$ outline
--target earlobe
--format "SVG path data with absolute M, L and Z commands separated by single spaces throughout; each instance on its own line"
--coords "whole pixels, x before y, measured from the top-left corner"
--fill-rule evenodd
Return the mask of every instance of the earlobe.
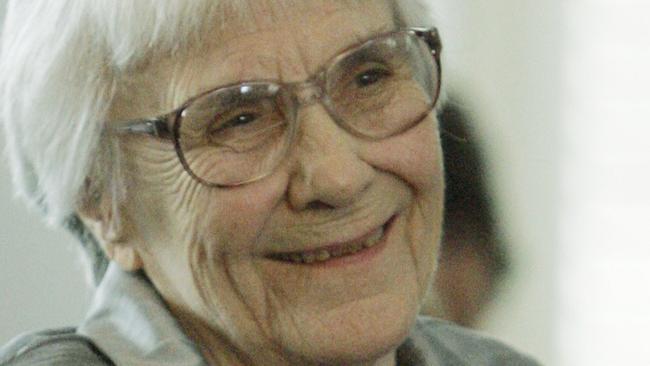
M 136 271 L 142 269 L 143 265 L 142 260 L 136 248 L 131 245 L 110 242 L 104 245 L 104 249 L 107 256 L 118 264 L 124 271 Z
M 112 221 L 116 218 L 112 215 L 103 216 L 100 220 L 86 216 L 83 212 L 79 212 L 79 216 L 86 226 L 93 234 L 101 246 L 106 256 L 111 260 L 115 262 L 125 271 L 136 271 L 142 269 L 142 259 L 134 243 L 130 239 L 129 235 L 123 232 L 123 227 Z
M 79 216 L 86 226 L 93 234 L 101 246 L 106 256 L 111 260 L 116 262 L 120 267 L 126 271 L 136 271 L 142 269 L 142 259 L 134 243 L 130 239 L 129 235 L 124 232 L 123 227 L 116 222 L 114 215 L 104 215 L 101 219 L 91 218 L 79 211 Z
M 136 271 L 141 269 L 143 265 L 141 257 L 132 239 L 133 237 L 132 233 L 128 233 L 122 222 L 124 213 L 117 206 L 109 195 L 103 194 L 95 195 L 93 200 L 84 199 L 78 210 L 78 214 L 86 227 L 91 231 L 109 259 L 116 262 L 120 267 L 126 271 Z

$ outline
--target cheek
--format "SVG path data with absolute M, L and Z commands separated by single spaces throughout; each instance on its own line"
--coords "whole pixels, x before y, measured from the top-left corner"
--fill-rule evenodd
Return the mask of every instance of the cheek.
M 226 255 L 240 257 L 249 257 L 256 252 L 256 245 L 261 239 L 261 235 L 271 215 L 282 201 L 284 197 L 286 188 L 286 181 L 281 177 L 272 176 L 260 181 L 238 187 L 224 188 L 217 188 L 201 187 L 209 193 L 198 200 L 192 209 L 201 225 L 196 229 L 203 234 L 200 240 L 212 243 L 213 250 L 212 257 Z
M 227 188 L 207 187 L 195 181 L 184 170 L 173 151 L 148 147 L 144 149 L 141 143 L 135 151 L 126 151 L 135 158 L 130 159 L 128 166 L 130 174 L 129 180 L 128 201 L 129 220 L 135 224 L 142 250 L 150 258 L 151 266 L 185 267 L 193 273 L 203 265 L 211 266 L 227 259 L 240 259 L 249 257 L 254 253 L 261 233 L 271 213 L 283 198 L 285 182 L 278 182 L 268 179 L 241 187 Z
M 279 174 L 255 183 L 239 187 L 224 189 L 204 186 L 192 179 L 180 165 L 173 148 L 141 141 L 134 141 L 125 148 L 128 189 L 127 203 L 129 219 L 137 230 L 137 239 L 145 264 L 145 270 L 157 288 L 168 302 L 191 308 L 198 314 L 207 314 L 205 308 L 219 309 L 225 306 L 223 314 L 227 313 L 228 307 L 237 301 L 229 294 L 239 293 L 238 284 L 233 283 L 233 277 L 240 277 L 249 282 L 254 282 L 254 273 L 247 267 L 246 276 L 241 275 L 240 267 L 253 257 L 262 232 L 272 212 L 283 200 L 287 178 Z M 218 298 L 221 303 L 213 303 Z
M 368 149 L 373 151 L 366 156 L 372 156 L 372 160 L 367 160 L 373 166 L 397 177 L 410 186 L 413 191 L 413 202 L 406 214 L 405 237 L 410 246 L 410 256 L 417 273 L 419 290 L 421 298 L 428 289 L 435 266 L 439 242 L 441 235 L 444 195 L 444 175 L 442 163 L 442 154 L 436 120 L 431 119 L 424 121 L 414 128 L 400 135 L 376 143 Z
M 193 260 L 193 243 L 197 242 L 197 221 L 192 213 L 194 206 L 206 196 L 186 173 L 179 162 L 174 149 L 170 144 L 155 140 L 132 137 L 127 139 L 123 144 L 125 177 L 126 181 L 125 220 L 134 227 L 133 240 L 142 258 L 145 271 L 163 297 L 172 304 L 182 303 L 182 299 L 194 298 L 190 265 Z
M 409 185 L 417 196 L 426 196 L 430 199 L 442 201 L 442 193 L 444 186 L 444 177 L 442 165 L 442 154 L 436 119 L 429 118 L 405 133 L 368 145 L 363 154 L 365 159 L 370 165 L 394 175 Z
M 192 291 L 196 291 L 197 298 L 189 304 L 208 323 L 226 332 L 234 339 L 247 338 L 251 337 L 239 333 L 242 324 L 247 324 L 246 329 L 257 329 L 261 326 L 258 319 L 265 317 L 262 310 L 267 308 L 268 290 L 260 279 L 254 264 L 263 231 L 270 216 L 283 197 L 283 189 L 272 189 L 282 185 L 267 180 L 236 188 L 220 189 L 203 187 L 208 193 L 193 206 L 196 224 L 194 239 L 188 244 L 187 255 L 189 256 L 188 271 L 192 279 Z
M 137 223 L 142 241 L 146 244 L 147 249 L 153 249 L 159 253 L 175 247 L 169 244 L 187 240 L 187 234 L 195 232 L 190 226 L 194 224 L 191 213 L 195 204 L 202 201 L 205 195 L 185 171 L 179 161 L 172 145 L 162 142 L 148 139 L 131 141 L 125 150 L 128 155 L 127 174 L 127 206 L 134 208 L 131 220 Z

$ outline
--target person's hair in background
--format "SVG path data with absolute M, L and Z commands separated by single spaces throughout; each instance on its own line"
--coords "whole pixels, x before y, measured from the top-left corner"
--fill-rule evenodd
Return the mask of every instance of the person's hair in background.
M 439 114 L 442 134 L 441 139 L 444 157 L 446 188 L 444 221 L 440 257 L 432 296 L 424 307 L 423 312 L 440 317 L 468 327 L 475 327 L 484 309 L 497 294 L 500 286 L 508 271 L 509 265 L 508 253 L 499 232 L 498 220 L 494 211 L 494 204 L 487 180 L 483 155 L 473 127 L 471 114 L 463 105 L 462 100 L 450 93 Z

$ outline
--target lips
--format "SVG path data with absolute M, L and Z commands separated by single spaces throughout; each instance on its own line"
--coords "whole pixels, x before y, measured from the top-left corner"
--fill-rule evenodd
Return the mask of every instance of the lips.
M 332 259 L 344 257 L 356 254 L 366 249 L 371 248 L 380 243 L 389 225 L 393 221 L 393 217 L 385 223 L 385 224 L 366 234 L 356 239 L 347 242 L 324 246 L 313 250 L 271 254 L 269 258 L 280 261 L 298 264 L 314 264 L 326 262 Z

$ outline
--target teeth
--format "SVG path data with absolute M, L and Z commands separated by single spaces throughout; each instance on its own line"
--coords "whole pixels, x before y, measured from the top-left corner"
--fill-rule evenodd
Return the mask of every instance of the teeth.
M 341 256 L 354 254 L 366 248 L 372 247 L 378 243 L 383 236 L 384 232 L 383 228 L 380 228 L 366 240 L 362 242 L 353 243 L 346 246 L 338 246 L 329 250 L 321 249 L 314 252 L 283 254 L 278 255 L 278 259 L 284 261 L 288 261 L 296 263 L 302 263 L 311 264 L 317 262 L 323 262 L 333 258 L 341 257 Z
M 302 254 L 302 257 L 305 263 L 310 264 L 316 261 L 316 259 L 317 259 L 315 254 L 311 252 L 306 253 Z
M 326 250 L 323 249 L 323 250 L 318 251 L 316 254 L 316 260 L 319 261 L 323 261 L 327 260 L 331 257 L 330 253 Z
M 375 233 L 363 243 L 363 246 L 367 248 L 371 247 L 377 244 L 382 237 L 383 235 L 383 228 L 380 228 L 382 229 L 376 231 L 376 233 Z
M 349 252 L 353 254 L 359 252 L 363 247 L 363 243 L 355 243 L 349 246 Z
M 295 253 L 294 253 L 290 255 L 289 258 L 292 262 L 298 263 L 302 263 L 303 262 L 303 258 L 301 254 Z
M 346 248 L 342 246 L 338 246 L 340 247 L 336 247 L 331 250 L 330 253 L 332 257 L 339 257 L 345 254 L 346 254 Z

